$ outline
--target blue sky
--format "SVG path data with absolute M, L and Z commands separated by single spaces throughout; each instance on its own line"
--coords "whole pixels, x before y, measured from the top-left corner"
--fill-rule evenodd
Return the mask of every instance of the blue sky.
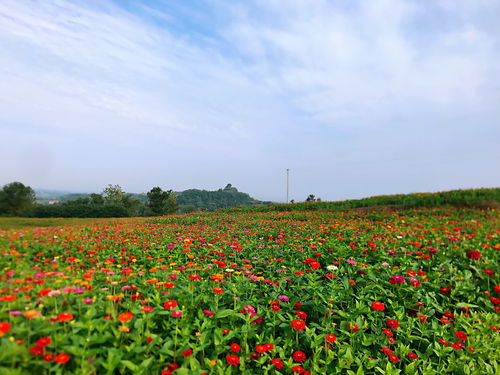
M 145 192 L 156 186 L 177 191 L 190 188 L 217 189 L 229 183 L 259 199 L 279 201 L 285 200 L 285 169 L 290 168 L 290 198 L 300 201 L 312 193 L 326 201 L 384 194 L 499 186 L 500 87 L 500 26 L 495 16 L 500 14 L 500 2 L 493 0 L 386 0 L 352 1 L 301 0 L 189 1 L 122 1 L 4 0 L 0 1 L 0 161 L 0 185 L 17 180 L 36 188 L 99 192 L 109 184 L 118 184 L 128 192 Z

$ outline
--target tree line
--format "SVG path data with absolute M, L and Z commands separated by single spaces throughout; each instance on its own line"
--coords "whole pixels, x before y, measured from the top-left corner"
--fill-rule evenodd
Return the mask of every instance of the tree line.
M 0 192 L 0 216 L 43 217 L 91 217 L 95 218 L 118 217 L 149 216 L 156 216 L 174 213 L 178 210 L 179 206 L 175 193 L 171 190 L 164 191 L 159 187 L 154 187 L 146 194 L 147 199 L 144 203 L 137 199 L 131 194 L 125 193 L 119 185 L 108 185 L 101 194 L 94 193 L 82 198 L 47 205 L 36 203 L 36 195 L 32 188 L 19 182 L 13 182 L 3 186 Z

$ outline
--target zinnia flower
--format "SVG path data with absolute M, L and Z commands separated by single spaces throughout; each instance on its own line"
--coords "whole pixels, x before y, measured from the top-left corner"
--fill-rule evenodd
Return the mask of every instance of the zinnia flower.
M 116 318 L 120 321 L 123 322 L 127 322 L 131 320 L 133 318 L 134 314 L 131 312 L 126 312 L 121 314 Z
M 397 320 L 393 319 L 388 319 L 386 322 L 387 326 L 390 328 L 391 328 L 395 329 L 399 327 L 399 322 Z
M 468 337 L 465 332 L 461 331 L 455 331 L 455 337 L 459 340 L 465 341 L 469 338 Z
M 306 324 L 303 320 L 299 319 L 296 319 L 292 320 L 291 324 L 293 328 L 299 331 L 301 331 L 306 328 Z
M 466 254 L 467 258 L 470 259 L 479 259 L 481 257 L 481 253 L 479 251 L 475 250 L 471 251 L 468 251 Z
M 70 358 L 68 354 L 64 353 L 61 353 L 56 356 L 55 360 L 57 363 L 64 364 L 68 362 Z
M 228 356 L 227 354 L 226 360 L 227 364 L 235 366 L 238 366 L 240 363 L 240 359 L 237 355 L 233 354 L 229 354 Z
M 303 362 L 307 357 L 305 353 L 301 351 L 294 351 L 294 353 L 292 355 L 293 360 L 297 362 Z
M 165 309 L 169 310 L 173 308 L 177 307 L 178 304 L 177 303 L 175 300 L 168 300 L 170 301 L 166 301 L 163 306 L 164 306 Z
M 337 339 L 335 335 L 331 334 L 327 334 L 325 337 L 325 340 L 330 343 L 334 343 Z
M 372 302 L 371 307 L 373 309 L 379 311 L 384 311 L 385 309 L 385 307 L 383 303 L 379 302 Z

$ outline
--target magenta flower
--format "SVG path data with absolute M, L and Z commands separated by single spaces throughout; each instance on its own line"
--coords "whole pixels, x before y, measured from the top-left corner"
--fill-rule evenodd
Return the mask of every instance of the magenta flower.
M 394 284 L 402 284 L 406 281 L 405 280 L 404 276 L 400 275 L 394 275 L 390 277 L 389 282 L 389 283 Z

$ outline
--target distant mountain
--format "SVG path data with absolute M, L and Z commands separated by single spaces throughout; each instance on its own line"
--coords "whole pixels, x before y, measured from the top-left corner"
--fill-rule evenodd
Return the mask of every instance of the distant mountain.
M 253 198 L 247 193 L 240 192 L 229 183 L 226 187 L 213 191 L 194 189 L 190 189 L 179 192 L 175 192 L 179 205 L 179 212 L 185 212 L 203 210 L 211 211 L 222 208 L 226 208 L 242 206 L 254 206 L 273 203 L 266 201 L 260 201 Z M 35 189 L 36 199 L 39 204 L 49 204 L 59 202 L 65 202 L 90 197 L 90 193 L 76 193 L 67 191 L 40 189 Z M 129 195 L 142 203 L 146 203 L 148 199 L 146 193 L 130 193 Z

